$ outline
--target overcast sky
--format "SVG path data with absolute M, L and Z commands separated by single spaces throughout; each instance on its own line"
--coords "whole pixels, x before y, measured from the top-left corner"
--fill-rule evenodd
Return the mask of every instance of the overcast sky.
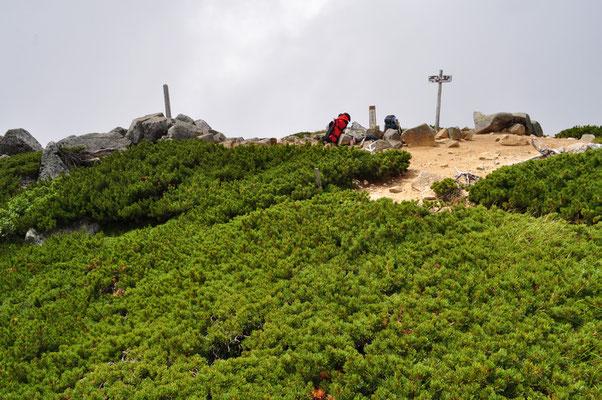
M 133 118 L 164 110 L 162 84 L 169 84 L 173 117 L 180 112 L 205 121 L 229 137 L 282 137 L 296 132 L 321 130 L 337 113 L 350 112 L 352 119 L 367 127 L 369 105 L 375 105 L 380 126 L 386 114 L 396 114 L 405 128 L 435 122 L 437 85 L 427 81 L 441 69 L 454 80 L 443 86 L 441 126 L 474 126 L 472 115 L 475 110 L 488 114 L 501 111 L 526 112 L 541 124 L 547 136 L 578 124 L 602 125 L 602 1 L 596 0 L 235 0 L 18 0 L 0 0 L 0 85 L 0 135 L 12 128 L 25 128 L 44 145 L 70 135 L 108 131 L 117 126 L 128 128 Z

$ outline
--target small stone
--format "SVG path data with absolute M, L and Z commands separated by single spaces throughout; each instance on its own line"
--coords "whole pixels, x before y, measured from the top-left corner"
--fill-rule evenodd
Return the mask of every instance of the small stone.
M 389 192 L 394 193 L 401 193 L 403 191 L 401 187 L 396 187 L 398 186 L 389 188 Z
M 448 164 L 444 164 L 440 165 L 441 168 L 445 168 L 448 167 Z
M 475 168 L 478 170 L 485 170 L 487 169 L 486 166 L 482 165 L 480 165 Z

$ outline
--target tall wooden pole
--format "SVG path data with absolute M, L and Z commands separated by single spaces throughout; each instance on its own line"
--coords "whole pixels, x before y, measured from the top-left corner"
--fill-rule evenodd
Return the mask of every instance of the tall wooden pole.
M 166 117 L 169 118 L 171 118 L 171 113 L 170 102 L 168 85 L 164 83 L 163 88 L 164 93 L 165 109 Z
M 439 131 L 440 113 L 441 102 L 442 86 L 442 81 L 443 75 L 442 70 L 440 70 L 438 86 L 438 94 L 437 101 L 436 116 L 435 131 L 437 132 Z

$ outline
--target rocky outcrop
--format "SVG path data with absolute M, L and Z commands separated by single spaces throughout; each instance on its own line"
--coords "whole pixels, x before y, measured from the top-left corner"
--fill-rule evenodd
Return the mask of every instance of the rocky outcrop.
M 165 139 L 178 140 L 192 139 L 204 135 L 206 132 L 204 130 L 193 123 L 185 122 L 181 120 L 176 119 L 175 124 L 168 129 Z
M 185 122 L 186 123 L 193 124 L 196 122 L 192 118 L 186 115 L 182 114 L 178 114 L 175 119 L 177 121 Z
M 12 155 L 24 153 L 42 151 L 43 149 L 39 142 L 27 131 L 24 129 L 18 128 L 20 129 L 11 129 L 7 131 L 3 137 L 0 137 L 0 154 Z
M 461 130 L 457 127 L 451 127 L 447 128 L 448 133 L 448 137 L 451 139 L 459 141 L 459 140 L 463 139 L 463 135 L 464 136 Z
M 69 170 L 64 162 L 59 155 L 60 153 L 60 146 L 53 142 L 49 142 L 43 151 L 39 176 L 38 180 L 50 179 L 54 179 L 63 174 L 69 175 Z
M 435 147 L 435 132 L 430 126 L 426 124 L 421 125 L 407 130 L 402 133 L 402 140 L 410 147 Z
M 126 131 L 125 129 L 118 127 L 107 133 L 91 133 L 77 136 L 73 135 L 56 142 L 56 146 L 64 148 L 82 148 L 86 152 L 92 154 L 103 152 L 110 152 L 118 150 L 125 150 L 133 143 L 125 137 Z
M 168 131 L 175 123 L 174 119 L 164 117 L 163 113 L 155 113 L 157 114 L 152 114 L 139 118 L 133 120 L 125 137 L 134 144 L 138 144 L 143 140 L 154 142 L 167 135 Z
M 480 134 L 495 132 L 503 132 L 505 129 L 509 131 L 512 126 L 516 124 L 524 125 L 527 136 L 528 135 L 543 136 L 543 131 L 540 124 L 536 121 L 532 121 L 528 113 L 514 113 L 502 112 L 488 115 L 484 115 L 476 110 L 473 115 L 475 126 L 475 133 Z

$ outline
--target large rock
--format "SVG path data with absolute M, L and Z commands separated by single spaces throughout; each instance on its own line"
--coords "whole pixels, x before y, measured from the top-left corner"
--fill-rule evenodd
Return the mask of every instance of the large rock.
M 59 146 L 53 142 L 49 142 L 43 152 L 42 157 L 40 171 L 38 180 L 50 179 L 54 179 L 63 174 L 69 175 L 69 170 L 63 161 L 59 156 Z
M 209 124 L 205 121 L 201 119 L 194 121 L 194 124 L 205 131 L 205 133 L 209 133 L 209 129 L 210 131 L 212 129 Z
M 25 243 L 30 244 L 39 245 L 39 246 L 43 245 L 44 241 L 45 240 L 43 236 L 37 232 L 34 228 L 30 228 L 27 232 L 24 239 Z
M 384 137 L 384 132 L 377 128 L 366 129 L 366 136 L 371 135 L 377 138 L 378 139 L 383 139 Z
M 495 114 L 485 115 L 477 111 L 473 112 L 473 117 L 475 125 L 475 132 L 478 134 L 493 132 L 500 132 L 504 129 L 511 125 L 512 125 L 514 118 L 513 114 L 505 112 L 497 113 Z
M 20 129 L 11 129 L 7 131 L 4 137 L 0 137 L 0 154 L 14 155 L 24 153 L 42 151 L 43 149 L 39 142 L 27 131 L 24 129 L 18 128 Z
M 175 119 L 177 120 L 175 121 L 180 121 L 191 124 L 194 124 L 195 122 L 192 118 L 186 115 L 182 114 L 178 114 Z
M 595 135 L 591 134 L 585 134 L 581 136 L 580 140 L 582 141 L 589 142 L 593 142 L 595 139 Z
M 355 139 L 355 142 L 359 142 L 365 138 L 367 129 L 362 126 L 358 123 L 354 121 L 345 129 L 344 134 L 348 135 L 352 140 Z
M 175 124 L 169 128 L 166 136 L 165 137 L 166 139 L 179 140 L 192 139 L 201 136 L 205 133 L 202 128 L 199 127 L 193 123 L 184 122 L 181 120 L 176 119 Z
M 412 189 L 421 192 L 423 199 L 435 199 L 436 195 L 431 188 L 432 184 L 445 178 L 439 175 L 425 171 L 421 171 L 417 178 L 415 178 L 411 185 Z
M 451 139 L 458 141 L 462 139 L 464 135 L 463 134 L 459 127 L 451 127 L 447 128 L 448 133 L 448 137 Z
M 493 132 L 508 132 L 513 125 L 520 124 L 524 126 L 526 131 L 526 135 L 543 136 L 543 132 L 538 122 L 531 119 L 528 113 L 510 113 L 504 112 L 486 115 L 476 111 L 473 114 L 475 125 L 475 132 L 478 134 Z
M 511 134 L 522 136 L 526 134 L 526 130 L 525 126 L 519 123 L 514 123 L 508 130 L 508 132 Z
M 437 134 L 436 133 L 435 139 L 437 140 L 442 139 L 449 138 L 449 134 L 447 129 L 445 128 L 441 128 Z
M 430 126 L 426 124 L 421 125 L 407 130 L 402 133 L 402 140 L 410 147 L 435 147 L 435 132 Z
M 530 141 L 528 137 L 523 136 L 519 136 L 510 134 L 508 134 L 501 136 L 499 142 L 501 145 L 508 146 L 518 146 L 529 145 Z
M 70 136 L 61 140 L 55 144 L 59 147 L 72 148 L 83 147 L 86 152 L 90 153 L 109 152 L 117 150 L 125 150 L 133 143 L 123 135 L 127 132 L 122 128 L 116 128 L 107 133 L 92 133 L 76 136 Z
M 139 118 L 133 120 L 125 137 L 130 140 L 133 144 L 137 144 L 144 140 L 154 142 L 167 135 L 169 128 L 175 124 L 175 120 L 164 117 L 162 113 L 155 113 L 157 114 L 152 114 Z
M 533 134 L 538 137 L 543 137 L 544 135 L 543 130 L 539 122 L 535 121 L 532 121 L 533 131 L 534 131 Z
M 378 139 L 380 140 L 364 142 L 363 149 L 368 151 L 372 153 L 376 153 L 387 150 L 392 148 L 391 144 L 387 141 L 382 139 Z
M 400 141 L 401 139 L 401 133 L 396 129 L 387 129 L 384 134 L 384 139 L 388 141 L 392 141 L 390 140 L 396 141 Z

